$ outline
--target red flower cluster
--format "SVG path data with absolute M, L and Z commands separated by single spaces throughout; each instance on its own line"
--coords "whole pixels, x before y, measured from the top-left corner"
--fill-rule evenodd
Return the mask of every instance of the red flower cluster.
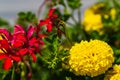
M 54 14 L 54 11 L 57 9 L 50 9 L 48 14 L 48 18 L 47 18 L 44 20 L 40 20 L 39 26 L 42 27 L 40 26 L 46 25 L 47 29 L 47 32 L 51 32 L 52 30 L 52 28 L 54 25 L 55 20 L 58 18 L 57 14 Z
M 23 57 L 28 54 L 29 55 L 31 55 L 33 59 L 33 63 L 34 62 L 36 61 L 36 57 L 35 53 L 39 52 L 39 50 L 42 44 L 43 46 L 44 42 L 40 39 L 42 38 L 41 36 L 43 35 L 39 34 L 39 36 L 32 33 L 36 32 L 35 31 L 35 27 L 34 29 L 31 25 L 27 31 L 25 31 L 20 25 L 16 25 L 14 28 L 14 33 L 12 34 L 8 31 L 5 29 L 0 29 L 0 35 L 2 39 L 0 39 L 0 60 L 4 59 L 4 61 L 3 66 L 2 66 L 4 70 L 7 70 L 11 68 L 14 61 L 15 62 L 19 62 L 24 59 L 23 58 Z
M 14 28 L 14 33 L 12 34 L 8 31 L 5 29 L 0 29 L 0 60 L 4 59 L 3 65 L 2 66 L 4 70 L 8 70 L 13 66 L 11 65 L 15 62 L 19 62 L 24 60 L 24 56 L 29 55 L 31 55 L 33 59 L 33 63 L 34 62 L 36 61 L 36 57 L 35 53 L 40 53 L 41 47 L 41 45 L 44 45 L 44 41 L 43 43 L 42 38 L 46 35 L 40 34 L 41 27 L 44 25 L 47 25 L 47 32 L 51 32 L 54 25 L 55 20 L 57 20 L 58 16 L 55 14 L 53 14 L 55 10 L 56 9 L 50 9 L 48 16 L 49 17 L 44 20 L 40 20 L 40 22 L 38 26 L 36 27 L 35 28 L 31 26 L 26 30 L 23 29 L 22 26 L 18 25 L 17 24 Z
M 60 28 L 60 23 L 61 21 L 57 15 L 57 14 L 54 13 L 56 9 L 53 8 L 49 10 L 48 17 L 44 20 L 40 20 L 39 26 L 42 27 L 44 25 L 46 25 L 47 29 L 47 32 L 51 32 L 53 27 L 55 26 L 57 28 L 56 31 L 57 29 L 57 34 L 60 39 L 63 33 L 65 34 Z M 56 23 L 57 23 L 57 24 L 56 25 Z M 39 30 L 39 29 L 38 28 L 38 30 Z

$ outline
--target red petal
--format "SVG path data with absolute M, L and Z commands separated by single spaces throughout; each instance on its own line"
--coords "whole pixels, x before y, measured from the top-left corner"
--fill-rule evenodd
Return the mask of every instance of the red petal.
M 15 36 L 14 35 L 14 40 L 12 42 L 13 46 L 19 48 L 17 47 L 21 47 L 26 41 L 26 37 L 24 35 L 20 34 L 19 34 Z
M 0 53 L 0 60 L 6 58 L 7 58 L 6 54 L 2 53 Z
M 27 35 L 28 39 L 31 37 L 34 31 L 34 29 L 31 25 L 28 30 Z
M 0 39 L 0 44 L 1 48 L 3 48 L 7 50 L 9 49 L 9 44 L 7 40 L 5 39 L 1 40 Z
M 3 33 L 7 38 L 7 39 L 11 40 L 12 36 L 9 31 L 8 31 L 5 29 L 0 29 L 0 33 Z
M 58 17 L 57 14 L 52 15 L 53 18 L 57 18 Z
M 31 55 L 33 59 L 33 62 L 36 62 L 36 58 L 37 59 L 35 54 L 30 50 L 29 51 L 29 52 Z
M 44 45 L 44 41 L 40 40 L 40 44 L 43 45 Z
M 22 56 L 26 54 L 28 51 L 28 49 L 24 48 L 25 49 L 20 49 L 18 53 L 17 54 Z
M 32 47 L 35 46 L 33 47 L 38 47 L 39 46 L 38 39 L 37 41 L 36 37 L 34 37 L 29 41 L 29 45 Z
M 29 45 L 32 45 L 37 42 L 37 41 L 36 37 L 33 37 L 33 38 L 29 40 Z
M 52 24 L 50 22 L 47 26 L 47 32 L 51 32 L 52 30 Z
M 24 28 L 23 30 L 22 26 L 18 25 L 15 25 L 14 30 L 14 34 L 16 34 L 25 33 Z
M 40 20 L 39 26 L 41 27 L 42 26 L 46 24 L 47 24 L 46 20 Z
M 16 39 L 20 40 L 25 42 L 26 40 L 25 36 L 21 34 L 17 35 Z
M 7 58 L 4 62 L 2 66 L 4 70 L 9 70 L 12 66 L 12 62 L 11 58 Z
M 46 35 L 44 34 L 39 34 L 39 37 L 42 38 L 46 37 Z
M 17 62 L 21 61 L 21 58 L 18 56 L 13 56 L 12 54 L 11 58 Z
M 15 41 L 17 42 L 14 42 L 13 46 L 16 48 L 22 47 L 23 43 L 22 41 L 18 40 Z
M 53 9 L 53 8 L 49 10 L 49 14 L 48 15 L 49 17 L 53 15 L 53 14 L 56 9 Z

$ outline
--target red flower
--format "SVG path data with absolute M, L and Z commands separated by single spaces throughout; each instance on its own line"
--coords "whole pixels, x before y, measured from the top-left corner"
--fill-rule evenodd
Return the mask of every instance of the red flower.
M 19 62 L 21 59 L 18 54 L 17 56 L 13 51 L 13 48 L 9 45 L 9 41 L 5 39 L 1 39 L 3 40 L 0 40 L 0 50 L 1 48 L 2 52 L 0 52 L 0 60 L 3 59 L 5 59 L 3 65 L 3 69 L 6 70 L 10 69 L 12 66 L 13 61 Z
M 14 43 L 16 39 L 18 43 L 17 42 L 18 46 L 20 42 L 22 45 L 22 46 L 18 53 L 19 55 L 23 56 L 24 53 L 24 55 L 28 54 L 32 56 L 33 60 L 34 63 L 36 61 L 36 57 L 35 53 L 38 53 L 40 49 L 40 46 L 43 45 L 43 40 L 42 42 L 41 37 L 39 37 L 33 36 L 34 31 L 35 33 L 35 28 L 34 28 L 31 26 L 29 27 L 27 31 L 26 31 L 23 29 L 22 28 L 20 25 L 16 25 L 15 30 L 17 30 L 13 33 L 16 34 L 17 32 L 17 36 L 15 35 Z
M 18 45 L 21 44 L 20 46 L 21 48 L 19 51 L 19 55 L 23 55 L 24 52 L 24 56 L 26 54 L 30 54 L 32 56 L 34 63 L 36 60 L 35 51 L 37 47 L 38 49 L 39 43 L 38 44 L 37 40 L 34 36 L 33 38 L 32 36 L 34 32 L 34 28 L 31 26 L 29 27 L 27 31 L 26 31 L 21 27 L 23 26 L 17 25 L 15 26 L 14 37 L 14 42 L 13 43 Z M 26 50 L 25 51 L 25 52 L 22 51 Z M 32 49 L 33 48 L 35 49 Z
M 8 70 L 12 67 L 13 61 L 19 62 L 21 59 L 19 56 L 15 55 L 14 55 L 11 53 L 7 53 L 9 52 L 5 53 L 0 53 L 0 60 L 3 59 L 5 59 L 4 62 L 2 66 L 4 70 Z
M 42 42 L 41 38 L 43 37 L 39 37 L 33 36 L 33 34 L 35 30 L 31 25 L 26 32 L 20 25 L 16 25 L 14 29 L 14 33 L 12 34 L 5 29 L 0 29 L 0 34 L 2 38 L 1 40 L 0 38 L 0 50 L 2 50 L 2 52 L 0 52 L 0 60 L 4 59 L 3 68 L 5 70 L 7 70 L 11 68 L 13 63 L 14 62 L 18 62 L 22 60 L 20 59 L 24 57 L 24 55 L 28 55 L 27 54 L 32 56 L 33 60 L 34 63 L 36 61 L 36 57 L 35 52 L 36 54 L 39 50 L 41 44 L 42 45 L 44 44 L 40 42 Z
M 52 30 L 53 24 L 57 17 L 57 15 L 55 14 L 53 14 L 56 9 L 50 9 L 49 13 L 48 14 L 48 18 L 47 18 L 44 20 L 40 20 L 39 26 L 42 27 L 40 26 L 47 25 L 46 28 L 47 26 L 47 32 L 51 32 Z

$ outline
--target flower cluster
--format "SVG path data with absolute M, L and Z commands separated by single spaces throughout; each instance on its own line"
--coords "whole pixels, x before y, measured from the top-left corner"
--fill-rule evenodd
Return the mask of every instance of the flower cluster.
M 10 69 L 14 61 L 15 62 L 21 62 L 19 61 L 23 60 L 24 57 L 23 56 L 27 54 L 32 56 L 33 60 L 34 63 L 36 60 L 36 58 L 35 53 L 38 52 L 39 52 L 40 48 L 40 46 L 44 44 L 44 43 L 41 39 L 41 37 L 37 37 L 37 35 L 33 36 L 35 34 L 33 34 L 35 31 L 34 27 L 30 26 L 26 32 L 22 27 L 23 26 L 17 25 L 14 27 L 14 33 L 12 34 L 8 31 L 5 29 L 0 29 L 0 37 L 1 35 L 0 44 L 0 60 L 3 59 L 5 59 L 3 65 L 3 69 L 6 70 Z
M 101 3 L 97 3 L 99 4 L 96 4 L 91 7 L 87 9 L 86 10 L 84 14 L 83 22 L 82 23 L 84 27 L 85 31 L 89 32 L 93 30 L 97 31 L 100 33 L 98 34 L 103 34 L 103 29 L 104 25 L 102 21 L 102 17 L 106 18 L 104 19 L 109 19 L 110 16 L 112 20 L 115 20 L 116 14 L 116 10 L 113 8 L 112 8 L 108 11 L 104 11 L 107 13 L 103 13 L 104 8 L 106 7 L 105 4 Z
M 53 29 L 54 26 L 57 30 L 57 34 L 60 39 L 63 32 L 64 33 L 60 28 L 60 23 L 63 21 L 59 19 L 57 14 L 55 14 L 55 10 L 57 9 L 53 8 L 49 10 L 48 17 L 44 20 L 40 20 L 39 26 L 41 27 L 45 25 L 46 25 L 47 29 L 46 31 L 49 32 L 51 32 Z
M 83 25 L 86 31 L 88 32 L 92 30 L 95 30 L 99 32 L 101 28 L 102 29 L 103 28 L 102 17 L 100 14 L 101 13 L 97 13 L 96 15 L 95 10 L 99 8 L 99 7 L 103 7 L 105 5 L 101 4 L 100 5 L 96 5 L 92 7 L 87 9 L 84 14 Z
M 55 21 L 58 17 L 56 13 L 55 15 L 54 12 L 56 9 L 50 9 L 49 13 L 48 14 L 48 18 L 47 18 L 44 20 L 40 20 L 40 22 L 39 26 L 48 25 L 46 26 L 47 28 L 47 32 L 51 32 L 52 30 L 53 25 L 54 26 Z
M 47 18 L 44 20 L 40 20 L 40 22 L 37 27 L 29 26 L 29 28 L 27 30 L 25 29 L 20 25 L 16 25 L 14 28 L 14 32 L 12 35 L 8 30 L 4 29 L 0 29 L 0 60 L 4 59 L 3 65 L 3 69 L 6 70 L 10 69 L 11 68 L 13 63 L 16 62 L 24 61 L 26 57 L 23 56 L 27 56 L 31 55 L 33 59 L 33 62 L 37 61 L 36 60 L 36 55 L 34 54 L 39 53 L 40 53 L 41 47 L 41 46 L 45 44 L 44 43 L 42 40 L 42 39 L 45 35 L 46 34 L 41 34 L 40 30 L 43 25 L 47 25 L 47 32 L 51 32 L 52 30 L 53 25 L 54 27 L 54 21 L 58 18 L 57 15 L 58 14 L 54 14 L 52 13 L 56 10 L 54 9 L 50 9 L 49 13 L 48 14 L 48 18 Z
M 28 26 L 30 27 L 27 30 L 23 29 L 24 28 L 20 25 L 16 25 L 14 28 L 14 33 L 12 34 L 8 31 L 5 29 L 0 29 L 0 60 L 3 59 L 5 59 L 3 65 L 3 69 L 6 70 L 10 69 L 14 61 L 15 62 L 19 62 L 23 60 L 24 60 L 24 56 L 27 55 L 27 54 L 32 56 L 33 60 L 34 63 L 36 61 L 36 57 L 35 53 L 40 53 L 41 47 L 44 43 L 42 40 L 42 39 L 45 35 L 40 33 L 41 28 L 43 25 L 47 25 L 47 32 L 51 32 L 52 30 L 53 25 L 54 27 L 54 21 L 58 18 L 57 15 L 58 14 L 54 14 L 52 13 L 56 10 L 54 9 L 50 9 L 49 13 L 48 14 L 48 18 L 47 18 L 44 20 L 40 20 L 40 22 L 37 27 Z
M 105 73 L 106 70 L 111 67 L 113 62 L 114 62 L 113 51 L 112 49 L 106 42 L 98 40 L 91 40 L 90 42 L 84 41 L 79 42 L 81 43 L 76 43 L 70 50 L 70 54 L 69 61 L 70 69 L 74 74 L 79 75 L 85 75 L 83 76 L 87 75 L 92 77 L 97 76 L 103 73 Z
M 104 79 L 105 80 L 119 80 L 120 78 L 120 65 L 114 65 L 112 70 L 108 71 Z
M 119 80 L 120 76 L 120 26 L 120 14 L 119 16 L 120 10 L 120 6 L 119 1 L 115 0 L 103 0 L 92 5 L 85 10 L 84 15 L 81 21 L 81 13 L 80 9 L 82 6 L 81 0 L 65 0 L 67 1 L 61 0 L 43 0 L 43 3 L 39 7 L 38 14 L 37 16 L 30 11 L 26 12 L 18 12 L 18 18 L 16 19 L 14 28 L 6 21 L 0 18 L 0 32 L 0 64 L 3 69 L 1 75 L 2 80 L 9 80 L 10 77 L 12 80 L 16 80 L 19 76 L 19 79 L 24 80 L 38 79 L 41 80 L 45 79 L 46 80 L 85 80 Z M 44 6 L 50 9 L 45 16 L 45 18 L 38 21 L 41 11 Z M 78 17 L 75 16 L 76 11 Z M 2 27 L 8 28 L 6 29 Z M 79 42 L 81 43 L 76 43 Z

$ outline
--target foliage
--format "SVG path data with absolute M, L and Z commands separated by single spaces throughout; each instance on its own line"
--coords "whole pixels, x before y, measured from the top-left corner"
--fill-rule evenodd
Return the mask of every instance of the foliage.
M 8 21 L 7 21 L 4 19 L 0 17 L 0 27 L 4 27 L 10 30 L 10 31 L 14 30 L 11 28 L 11 26 Z
M 26 26 L 30 24 L 35 24 L 33 25 L 37 24 L 37 19 L 35 14 L 29 11 L 27 12 L 20 12 L 18 13 L 18 17 L 16 22 L 17 24 L 21 24 L 21 25 L 26 27 Z
M 35 14 L 30 11 L 23 12 L 19 12 L 15 24 L 14 29 L 10 23 L 2 18 L 0 18 L 0 74 L 0 79 L 5 80 L 103 80 L 108 74 L 114 70 L 117 71 L 118 75 L 114 76 L 109 74 L 114 77 L 119 76 L 119 69 L 120 68 L 112 67 L 120 64 L 120 4 L 119 0 L 100 0 L 91 6 L 86 9 L 84 13 L 83 19 L 81 19 L 81 7 L 82 5 L 81 0 L 44 0 L 43 5 L 42 3 L 38 12 L 38 15 Z M 81 75 L 79 71 L 87 70 L 86 65 L 91 66 L 89 71 L 93 71 L 91 73 L 96 74 L 94 71 L 95 64 L 102 65 L 96 67 L 100 69 L 104 70 L 99 74 L 93 76 L 89 76 L 92 74 L 85 72 L 85 75 Z M 107 56 L 111 56 L 109 52 L 113 50 L 112 58 L 114 55 L 114 61 L 113 58 L 109 67 L 105 70 L 101 67 L 107 65 L 108 61 L 104 62 L 106 63 L 100 62 L 106 60 Z M 39 15 L 42 10 L 43 6 L 46 6 L 46 14 L 43 19 L 39 20 L 38 16 Z M 99 41 L 104 43 L 108 47 L 106 47 L 100 43 L 98 43 Z M 103 59 L 97 62 L 96 59 L 100 58 Z M 80 44 L 81 47 L 78 46 L 76 50 L 76 45 Z M 81 69 L 85 64 L 85 68 L 83 70 Z M 98 53 L 97 57 L 93 57 Z M 84 65 L 83 66 L 79 68 L 80 65 Z M 87 61 L 83 64 L 81 63 Z M 89 43 L 90 40 L 92 43 Z M 94 43 L 95 39 L 96 43 Z M 87 56 L 85 59 L 85 55 Z M 73 63 L 69 62 L 72 61 Z

